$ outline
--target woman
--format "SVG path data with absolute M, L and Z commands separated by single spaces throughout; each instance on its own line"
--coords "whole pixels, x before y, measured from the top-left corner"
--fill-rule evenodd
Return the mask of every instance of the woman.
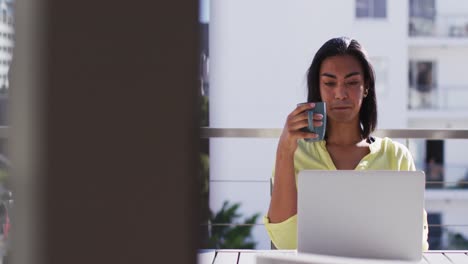
M 270 237 L 275 246 L 280 249 L 297 249 L 297 196 L 296 179 L 298 171 L 306 169 L 333 170 L 416 170 L 411 154 L 405 146 L 388 138 L 377 138 L 370 136 L 377 124 L 377 110 L 375 90 L 375 78 L 373 69 L 362 46 L 355 40 L 343 37 L 329 40 L 318 50 L 308 71 L 308 104 L 300 105 L 289 114 L 278 144 L 272 194 L 268 216 L 263 219 Z M 308 138 L 316 138 L 317 134 L 300 131 L 308 125 L 308 116 L 304 111 L 315 108 L 314 102 L 327 102 L 327 125 L 325 139 L 321 141 L 309 142 L 303 139 Z M 423 250 L 428 250 L 427 236 L 428 234 L 426 213 L 424 211 Z M 323 116 L 319 114 L 314 114 L 314 126 L 321 126 Z

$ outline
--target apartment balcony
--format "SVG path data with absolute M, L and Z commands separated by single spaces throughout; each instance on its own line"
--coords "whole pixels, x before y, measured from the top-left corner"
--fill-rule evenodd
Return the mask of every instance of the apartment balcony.
M 463 120 L 467 119 L 466 111 L 468 110 L 468 104 L 466 104 L 466 99 L 468 95 L 468 86 L 460 85 L 435 85 L 428 89 L 422 91 L 415 86 L 409 86 L 408 103 L 408 118 L 425 118 L 429 117 L 441 120 L 448 120 L 452 119 Z
M 433 18 L 421 17 L 409 17 L 409 46 L 426 47 L 441 47 L 464 46 L 468 46 L 468 16 L 465 14 L 445 14 L 441 15 L 438 15 Z
M 458 155 L 468 144 L 468 130 L 440 129 L 388 129 L 378 130 L 373 135 L 379 137 L 390 137 L 405 144 L 414 156 L 416 169 L 426 171 L 425 209 L 428 213 L 429 229 L 431 250 L 438 249 L 468 249 L 468 219 L 465 214 L 468 203 L 468 162 L 462 158 L 464 154 Z M 210 159 L 210 172 L 207 181 L 209 185 L 210 206 L 217 211 L 217 203 L 228 200 L 232 203 L 238 203 L 242 205 L 239 210 L 241 215 L 248 216 L 257 213 L 264 214 L 269 201 L 269 196 L 271 172 L 274 161 L 274 151 L 277 140 L 281 133 L 281 129 L 275 128 L 216 128 L 202 127 L 200 136 L 216 149 L 223 148 L 222 152 L 211 153 Z M 262 250 L 269 249 L 270 242 L 262 223 L 257 219 L 256 223 L 228 222 L 230 223 L 211 221 L 201 225 L 209 230 L 217 226 L 252 226 L 253 241 L 257 242 L 256 250 Z M 442 162 L 427 162 L 430 153 L 427 140 L 444 141 L 444 145 L 441 149 Z M 221 174 L 214 169 L 218 162 L 229 161 L 223 169 Z M 264 164 L 260 162 L 261 157 L 271 156 L 271 162 Z

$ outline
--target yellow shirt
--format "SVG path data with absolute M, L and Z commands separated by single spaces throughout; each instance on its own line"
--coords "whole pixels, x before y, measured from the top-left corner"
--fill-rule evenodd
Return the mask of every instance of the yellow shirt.
M 376 140 L 369 145 L 370 153 L 360 161 L 355 170 L 400 170 L 415 171 L 415 166 L 412 156 L 408 149 L 403 145 L 388 138 L 373 138 Z M 325 141 L 311 142 L 307 142 L 302 139 L 298 141 L 298 146 L 294 156 L 294 164 L 296 179 L 297 183 L 297 175 L 299 171 L 307 169 L 326 170 L 337 170 L 327 150 Z M 268 217 L 263 218 L 266 229 L 274 245 L 279 249 L 297 249 L 297 216 L 295 215 L 280 223 L 270 223 Z M 429 246 L 427 241 L 428 235 L 427 214 L 424 209 L 423 236 L 423 243 L 422 247 L 423 251 L 428 250 Z

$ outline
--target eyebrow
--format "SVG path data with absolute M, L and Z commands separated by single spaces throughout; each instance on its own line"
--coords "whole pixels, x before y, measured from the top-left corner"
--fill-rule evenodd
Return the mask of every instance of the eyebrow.
M 352 72 L 348 74 L 344 77 L 346 78 L 357 75 L 359 75 L 362 73 L 358 72 Z M 324 73 L 320 75 L 323 76 L 327 76 L 325 77 L 335 78 L 335 79 L 337 78 L 336 75 L 335 75 L 328 73 Z

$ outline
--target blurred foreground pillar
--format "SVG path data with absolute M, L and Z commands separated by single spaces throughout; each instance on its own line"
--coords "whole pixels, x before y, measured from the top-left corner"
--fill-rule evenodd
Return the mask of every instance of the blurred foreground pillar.
M 13 166 L 11 178 L 15 203 L 12 224 L 12 252 L 9 256 L 9 263 L 26 264 L 30 263 L 67 264 L 102 263 L 195 263 L 195 250 L 198 245 L 197 229 L 198 199 L 197 164 L 198 156 L 198 54 L 198 1 L 142 1 L 97 0 L 89 1 L 61 0 L 16 0 L 16 36 L 11 78 L 11 117 L 10 144 Z

